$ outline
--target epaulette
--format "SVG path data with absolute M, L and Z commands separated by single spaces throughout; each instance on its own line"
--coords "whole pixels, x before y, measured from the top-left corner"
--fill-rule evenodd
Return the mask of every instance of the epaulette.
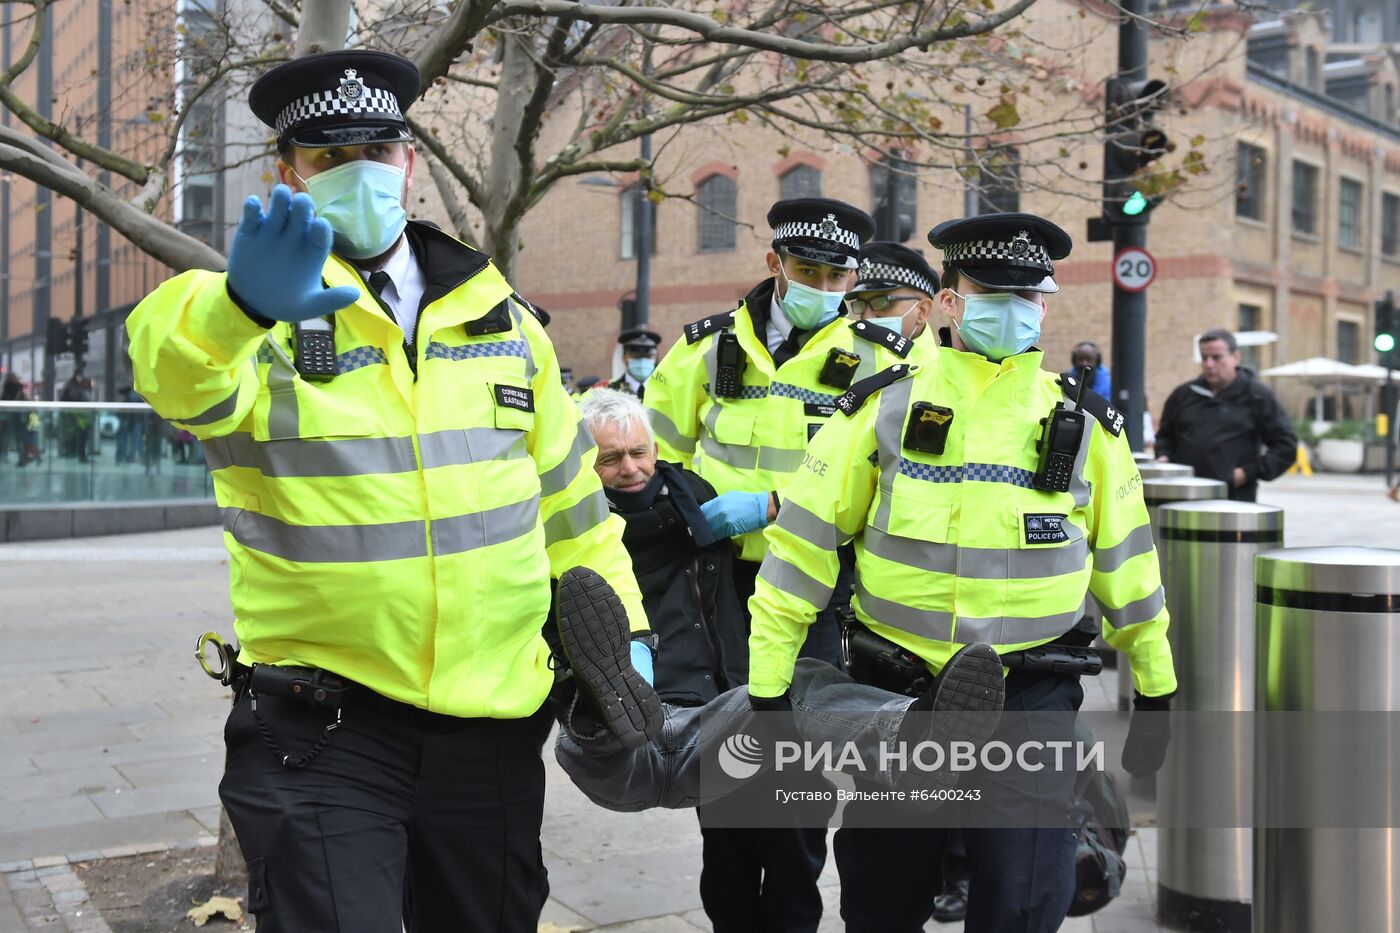
M 1070 376 L 1062 376 L 1059 380 L 1062 391 L 1066 399 L 1077 404 L 1080 409 L 1091 415 L 1112 435 L 1116 437 L 1120 435 L 1124 424 L 1124 416 L 1102 396 L 1086 388 L 1079 394 L 1079 380 Z
M 481 317 L 467 323 L 466 328 L 467 335 L 473 337 L 509 332 L 514 326 L 509 307 L 509 299 L 504 299 L 489 312 Z
M 550 315 L 543 309 L 535 306 L 517 293 L 512 293 L 511 298 L 528 311 L 536 318 L 543 327 L 547 327 L 550 322 Z
M 916 371 L 918 366 L 901 362 L 857 382 L 845 393 L 836 397 L 835 404 L 847 417 L 854 415 L 871 395 Z
M 882 346 L 901 359 L 906 359 L 913 346 L 913 341 L 888 328 L 862 320 L 854 322 L 850 326 L 855 335 L 869 342 Z
M 732 325 L 736 312 L 736 308 L 728 311 L 716 314 L 684 326 L 683 331 L 688 344 L 694 344 L 710 334 L 722 330 L 726 327 Z

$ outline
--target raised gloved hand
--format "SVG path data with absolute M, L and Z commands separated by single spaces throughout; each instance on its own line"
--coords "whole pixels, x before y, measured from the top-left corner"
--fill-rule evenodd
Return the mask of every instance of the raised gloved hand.
M 331 249 L 333 234 L 329 222 L 315 216 L 313 200 L 306 193 L 294 193 L 285 185 L 274 186 L 265 215 L 258 196 L 248 197 L 230 249 L 227 276 L 228 289 L 243 306 L 260 316 L 278 321 L 297 322 L 328 315 L 354 302 L 360 295 L 360 289 L 350 286 L 323 288 L 322 269 Z
M 635 639 L 630 642 L 630 656 L 632 665 L 643 678 L 649 686 L 654 686 L 654 656 L 651 648 L 642 640 Z
M 763 528 L 767 523 L 767 514 L 770 494 L 763 492 L 752 493 L 735 491 L 722 494 L 700 505 L 701 510 L 714 534 L 719 538 L 729 538 Z
M 1162 766 L 1171 736 L 1169 697 L 1147 697 L 1136 693 L 1134 701 L 1134 709 L 1121 758 L 1122 767 L 1134 777 L 1143 777 L 1156 773 Z

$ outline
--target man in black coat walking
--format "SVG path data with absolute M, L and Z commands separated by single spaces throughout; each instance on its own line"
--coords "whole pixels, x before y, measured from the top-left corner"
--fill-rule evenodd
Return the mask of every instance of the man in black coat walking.
M 1220 328 L 1203 333 L 1199 341 L 1203 375 L 1174 389 L 1165 404 L 1156 436 L 1157 460 L 1191 465 L 1198 476 L 1225 481 L 1231 499 L 1255 502 L 1259 480 L 1272 480 L 1283 474 L 1296 460 L 1297 436 L 1291 422 L 1272 393 L 1241 365 L 1235 334 Z

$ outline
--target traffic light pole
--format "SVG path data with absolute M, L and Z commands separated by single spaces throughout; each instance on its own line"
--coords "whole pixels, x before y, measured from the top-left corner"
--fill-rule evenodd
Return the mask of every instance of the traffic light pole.
M 1124 290 L 1114 280 L 1112 303 L 1112 368 L 1113 404 L 1124 416 L 1127 436 L 1132 450 L 1141 452 L 1145 386 L 1145 331 L 1147 304 L 1147 289 L 1134 292 Z M 1119 31 L 1118 70 L 1120 79 L 1138 81 L 1147 77 L 1147 36 L 1141 18 L 1145 10 L 1145 0 L 1120 0 L 1123 16 Z M 1147 228 L 1145 222 L 1131 225 L 1119 223 L 1112 226 L 1113 252 L 1115 256 L 1128 247 L 1146 248 Z

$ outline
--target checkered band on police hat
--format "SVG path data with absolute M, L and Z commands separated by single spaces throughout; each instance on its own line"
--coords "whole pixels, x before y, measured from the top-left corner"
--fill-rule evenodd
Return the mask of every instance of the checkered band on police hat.
M 1053 265 L 1045 248 L 1031 241 L 1028 232 L 1022 231 L 1010 240 L 993 240 L 989 239 L 971 240 L 942 246 L 945 264 L 968 264 L 999 263 L 1053 271 Z
M 355 74 L 354 69 L 347 69 L 338 86 L 296 99 L 285 107 L 276 118 L 275 128 L 279 138 L 291 128 L 308 121 L 330 116 L 343 116 L 388 117 L 400 123 L 403 119 L 397 98 L 392 91 L 366 86 Z
M 856 285 L 851 289 L 858 292 L 864 282 L 886 282 L 893 281 L 905 284 L 932 295 L 940 289 L 922 273 L 915 270 L 892 264 L 871 261 L 867 259 L 861 261 L 858 269 Z
M 842 228 L 834 214 L 828 214 L 822 221 L 816 222 L 799 221 L 779 224 L 773 228 L 773 241 L 780 244 L 784 241 L 791 239 L 824 240 L 845 247 L 851 251 L 858 251 L 861 244 L 859 235 L 854 231 Z

